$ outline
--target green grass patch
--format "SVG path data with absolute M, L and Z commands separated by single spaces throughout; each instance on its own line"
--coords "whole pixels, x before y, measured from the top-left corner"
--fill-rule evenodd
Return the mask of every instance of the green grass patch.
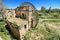
M 60 20 L 43 20 L 43 22 L 60 22 Z
M 2 39 L 6 40 L 10 40 L 10 36 L 8 31 L 6 30 L 5 26 L 5 22 L 2 20 L 0 20 L 0 37 L 2 37 Z
M 43 26 L 38 25 L 37 28 L 31 29 L 26 33 L 26 38 L 27 38 L 27 40 L 33 39 L 32 40 L 36 38 L 33 37 L 33 35 L 30 34 L 33 33 L 35 35 L 35 37 L 39 37 L 39 36 L 41 37 L 40 39 L 39 38 L 37 40 L 60 40 L 60 33 L 57 33 L 59 30 L 56 32 L 56 29 L 55 29 L 49 26 L 47 26 L 47 24 L 45 24 L 45 26 L 43 27 Z M 43 35 L 43 37 L 40 36 L 40 34 Z M 32 37 L 33 37 L 33 38 Z
M 9 36 L 4 32 L 0 32 L 0 37 L 1 37 L 5 40 L 10 40 Z
M 2 19 L 0 19 L 0 22 L 4 22 L 4 20 Z

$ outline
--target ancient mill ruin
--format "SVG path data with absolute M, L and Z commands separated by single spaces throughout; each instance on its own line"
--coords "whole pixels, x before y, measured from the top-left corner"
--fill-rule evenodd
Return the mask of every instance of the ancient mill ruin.
M 24 37 L 27 31 L 32 28 L 36 27 L 38 22 L 38 14 L 35 7 L 34 8 L 34 4 L 33 6 L 32 4 L 28 2 L 25 2 L 23 3 L 18 7 L 15 9 L 7 9 L 5 10 L 4 19 L 6 22 L 8 26 L 8 29 L 9 27 L 11 31 L 18 40 L 24 40 Z

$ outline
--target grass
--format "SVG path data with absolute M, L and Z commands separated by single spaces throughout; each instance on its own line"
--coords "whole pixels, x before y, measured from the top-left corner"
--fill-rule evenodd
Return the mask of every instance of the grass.
M 44 19 L 60 19 L 60 14 L 58 13 L 43 13 L 39 12 L 39 18 Z M 44 17 L 43 18 L 43 16 L 44 16 Z
M 8 36 L 9 35 L 4 32 L 0 32 L 0 37 L 5 40 L 10 40 L 10 37 Z
M 2 19 L 0 19 L 0 22 L 4 22 L 4 20 Z
M 9 32 L 6 30 L 5 26 L 5 22 L 4 21 L 0 19 L 0 37 L 5 40 L 10 40 Z
M 46 25 L 47 22 L 48 21 L 43 21 L 46 22 L 46 24 L 45 22 L 43 26 L 43 23 L 39 23 L 36 28 L 32 29 L 31 29 L 27 32 L 25 36 L 26 36 L 27 40 L 60 40 L 60 31 L 59 33 L 60 30 L 58 30 L 58 26 L 56 30 L 54 27 L 47 26 L 49 25 L 47 24 Z M 57 20 L 53 21 L 55 20 L 49 20 L 48 22 L 50 22 L 50 21 L 55 23 L 56 21 Z M 32 35 L 33 32 L 34 35 Z M 59 20 L 58 21 L 59 23 Z M 38 37 L 38 38 L 37 39 L 37 37 Z
M 19 27 L 20 26 L 16 26 L 18 25 L 14 22 L 12 23 L 12 27 L 18 29 Z
M 60 20 L 43 20 L 43 22 L 60 22 Z

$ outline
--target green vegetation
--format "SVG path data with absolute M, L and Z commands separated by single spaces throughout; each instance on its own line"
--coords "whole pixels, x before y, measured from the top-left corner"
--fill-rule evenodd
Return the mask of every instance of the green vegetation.
M 2 14 L 0 11 L 0 16 Z
M 9 32 L 6 30 L 5 26 L 5 22 L 4 21 L 0 19 L 0 37 L 5 40 L 10 40 Z
M 38 10 L 39 16 L 40 18 L 45 19 L 60 19 L 60 9 L 54 8 L 56 9 L 51 9 L 51 7 L 48 8 L 50 9 L 46 9 L 43 5 L 41 8 L 41 10 Z
M 43 20 L 43 22 L 60 22 L 60 20 Z
M 43 13 L 39 12 L 39 18 L 46 19 L 60 19 L 60 13 Z
M 47 21 L 49 22 L 51 21 L 52 22 L 56 23 L 56 20 L 54 21 L 53 20 L 49 20 L 50 21 L 47 20 L 43 22 L 38 24 L 36 28 L 31 29 L 26 33 L 26 36 L 25 39 L 27 39 L 27 40 L 60 40 L 60 32 L 59 32 L 60 30 L 59 30 L 60 28 L 56 26 L 56 28 L 54 27 L 54 25 L 53 26 L 50 26 L 47 24 Z M 44 22 L 46 22 L 44 23 Z M 60 22 L 60 21 L 59 21 Z M 52 23 L 51 24 L 52 24 Z
M 0 19 L 0 22 L 4 22 L 4 20 L 2 19 Z
M 12 24 L 11 22 L 11 26 L 16 29 L 20 28 L 19 27 L 16 23 L 17 22 L 13 22 Z

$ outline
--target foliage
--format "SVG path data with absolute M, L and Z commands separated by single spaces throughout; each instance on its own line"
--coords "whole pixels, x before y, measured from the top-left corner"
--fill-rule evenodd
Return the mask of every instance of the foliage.
M 43 22 L 43 23 L 38 24 L 38 26 L 35 28 L 34 29 L 31 29 L 26 33 L 26 38 L 27 38 L 27 40 L 60 40 L 60 33 L 58 32 L 59 30 L 54 28 L 54 27 L 50 27 L 50 26 L 48 26 L 48 24 L 46 24 L 47 22 L 45 23 Z M 51 22 L 53 22 L 53 20 Z M 44 23 L 44 25 L 42 25 Z M 37 37 L 39 37 L 38 39 Z M 56 21 L 56 20 L 55 20 Z M 57 27 L 58 28 L 58 27 Z M 57 32 L 58 32 L 58 33 Z M 34 35 L 33 35 L 34 34 Z M 36 39 L 37 38 L 37 39 Z
M 42 18 L 53 19 L 60 19 L 60 9 L 54 8 L 56 9 L 51 9 L 51 7 L 48 8 L 50 9 L 46 9 L 43 5 L 41 8 L 41 10 L 37 10 L 39 14 L 39 17 Z M 56 13 L 56 14 L 55 15 L 55 13 Z M 46 14 L 46 15 L 45 16 L 45 14 Z M 42 17 L 43 16 L 45 17 Z
M 0 22 L 3 22 L 5 20 L 1 19 L 0 18 Z
M 14 22 L 12 23 L 11 24 L 13 28 L 18 29 L 20 27 Z
M 43 20 L 43 22 L 57 22 L 55 23 L 60 22 L 60 20 Z
M 43 5 L 41 8 L 41 12 L 43 12 L 43 14 L 46 10 L 46 9 Z
M 2 20 L 0 20 L 0 37 L 1 37 L 5 40 L 10 40 L 10 36 L 8 31 L 6 30 L 5 26 L 5 22 Z

